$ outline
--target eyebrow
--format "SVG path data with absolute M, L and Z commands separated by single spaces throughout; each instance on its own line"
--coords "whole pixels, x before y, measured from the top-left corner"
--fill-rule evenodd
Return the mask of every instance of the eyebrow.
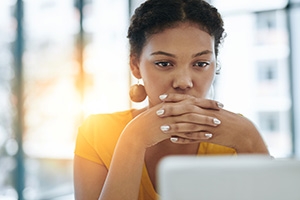
M 153 55 L 163 55 L 171 57 L 175 57 L 173 58 L 177 57 L 173 54 L 162 51 L 157 51 L 150 54 Z
M 196 57 L 207 54 L 212 54 L 214 53 L 210 50 L 206 50 L 195 54 L 192 56 L 193 58 Z
M 166 52 L 162 51 L 157 51 L 150 54 L 151 55 L 163 55 L 171 57 L 174 57 L 175 59 L 176 55 Z M 204 51 L 196 53 L 197 54 L 192 55 L 193 58 L 196 57 L 207 54 L 212 54 L 214 53 L 210 50 L 204 50 Z

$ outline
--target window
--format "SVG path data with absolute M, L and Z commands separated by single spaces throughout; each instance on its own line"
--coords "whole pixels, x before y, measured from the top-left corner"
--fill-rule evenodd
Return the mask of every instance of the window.
M 223 16 L 227 35 L 224 44 L 221 48 L 219 60 L 222 67 L 221 72 L 216 81 L 216 99 L 224 103 L 227 109 L 240 113 L 252 120 L 261 132 L 267 144 L 270 148 L 271 154 L 276 157 L 284 157 L 292 155 L 292 140 L 293 136 L 291 124 L 289 116 L 292 110 L 291 97 L 291 91 L 289 85 L 290 76 L 289 78 L 290 68 L 289 61 L 290 57 L 289 38 L 287 19 L 287 13 L 284 9 L 287 3 L 286 1 L 270 1 L 258 2 L 248 1 L 241 3 L 230 1 L 211 1 L 220 11 Z M 232 2 L 235 6 L 230 7 Z
M 263 61 L 261 62 L 257 62 L 257 66 L 258 70 L 257 69 L 258 75 L 258 81 L 261 82 L 273 82 L 277 80 L 278 79 L 278 75 L 277 62 L 275 61 Z
M 259 126 L 260 126 L 262 131 L 266 132 L 273 133 L 279 132 L 280 128 L 280 119 L 279 115 L 281 115 L 277 112 L 260 112 L 259 114 L 258 112 L 259 118 Z

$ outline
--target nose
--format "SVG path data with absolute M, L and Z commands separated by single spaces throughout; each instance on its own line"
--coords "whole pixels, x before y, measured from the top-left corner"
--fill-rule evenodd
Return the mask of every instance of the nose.
M 177 89 L 184 90 L 189 89 L 193 87 L 193 82 L 192 77 L 189 71 L 187 70 L 179 70 L 174 74 L 173 81 L 173 85 L 172 83 L 173 88 L 179 90 Z

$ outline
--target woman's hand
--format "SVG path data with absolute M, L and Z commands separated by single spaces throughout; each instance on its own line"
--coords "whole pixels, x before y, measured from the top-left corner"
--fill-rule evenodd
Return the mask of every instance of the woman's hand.
M 121 136 L 121 140 L 133 140 L 135 145 L 142 145 L 145 149 L 167 139 L 176 140 L 174 136 L 178 136 L 182 139 L 178 142 L 185 140 L 185 142 L 198 142 L 209 139 L 211 136 L 210 132 L 204 131 L 208 127 L 216 127 L 222 122 L 211 115 L 207 115 L 206 110 L 219 111 L 223 106 L 221 103 L 211 100 L 196 98 L 189 95 L 175 94 L 170 94 L 168 95 L 161 95 L 162 103 L 148 109 L 137 116 L 131 121 L 123 131 Z M 190 139 L 189 136 L 193 136 Z M 141 146 L 137 147 L 141 149 Z
M 260 134 L 251 121 L 241 115 L 222 109 L 223 105 L 220 103 L 210 100 L 196 98 L 188 95 L 172 94 L 167 95 L 162 95 L 162 100 L 165 102 L 157 112 L 158 115 L 162 118 L 166 118 L 171 119 L 170 122 L 165 124 L 160 127 L 162 132 L 169 136 L 174 143 L 192 143 L 205 141 L 209 140 L 209 142 L 233 148 L 239 153 L 263 153 L 267 154 L 269 153 L 265 144 Z

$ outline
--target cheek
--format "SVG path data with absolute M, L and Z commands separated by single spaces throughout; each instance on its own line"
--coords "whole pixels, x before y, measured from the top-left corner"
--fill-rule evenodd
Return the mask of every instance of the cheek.
M 158 98 L 158 96 L 166 92 L 170 86 L 167 82 L 167 80 L 160 76 L 152 76 L 151 78 L 147 79 L 147 76 L 144 80 L 144 85 L 147 93 L 149 97 L 150 98 Z
M 144 74 L 143 79 L 145 88 L 148 96 L 149 102 L 151 105 L 155 105 L 161 103 L 161 100 L 159 99 L 159 95 L 163 94 L 169 90 L 170 88 L 169 80 L 168 80 L 163 76 L 160 74 L 153 73 L 151 74 L 148 73 Z
M 194 87 L 198 89 L 195 90 L 197 90 L 197 94 L 200 95 L 197 97 L 204 98 L 205 98 L 210 91 L 212 85 L 214 81 L 214 75 L 208 75 L 197 79 L 196 83 L 195 81 L 194 83 Z

